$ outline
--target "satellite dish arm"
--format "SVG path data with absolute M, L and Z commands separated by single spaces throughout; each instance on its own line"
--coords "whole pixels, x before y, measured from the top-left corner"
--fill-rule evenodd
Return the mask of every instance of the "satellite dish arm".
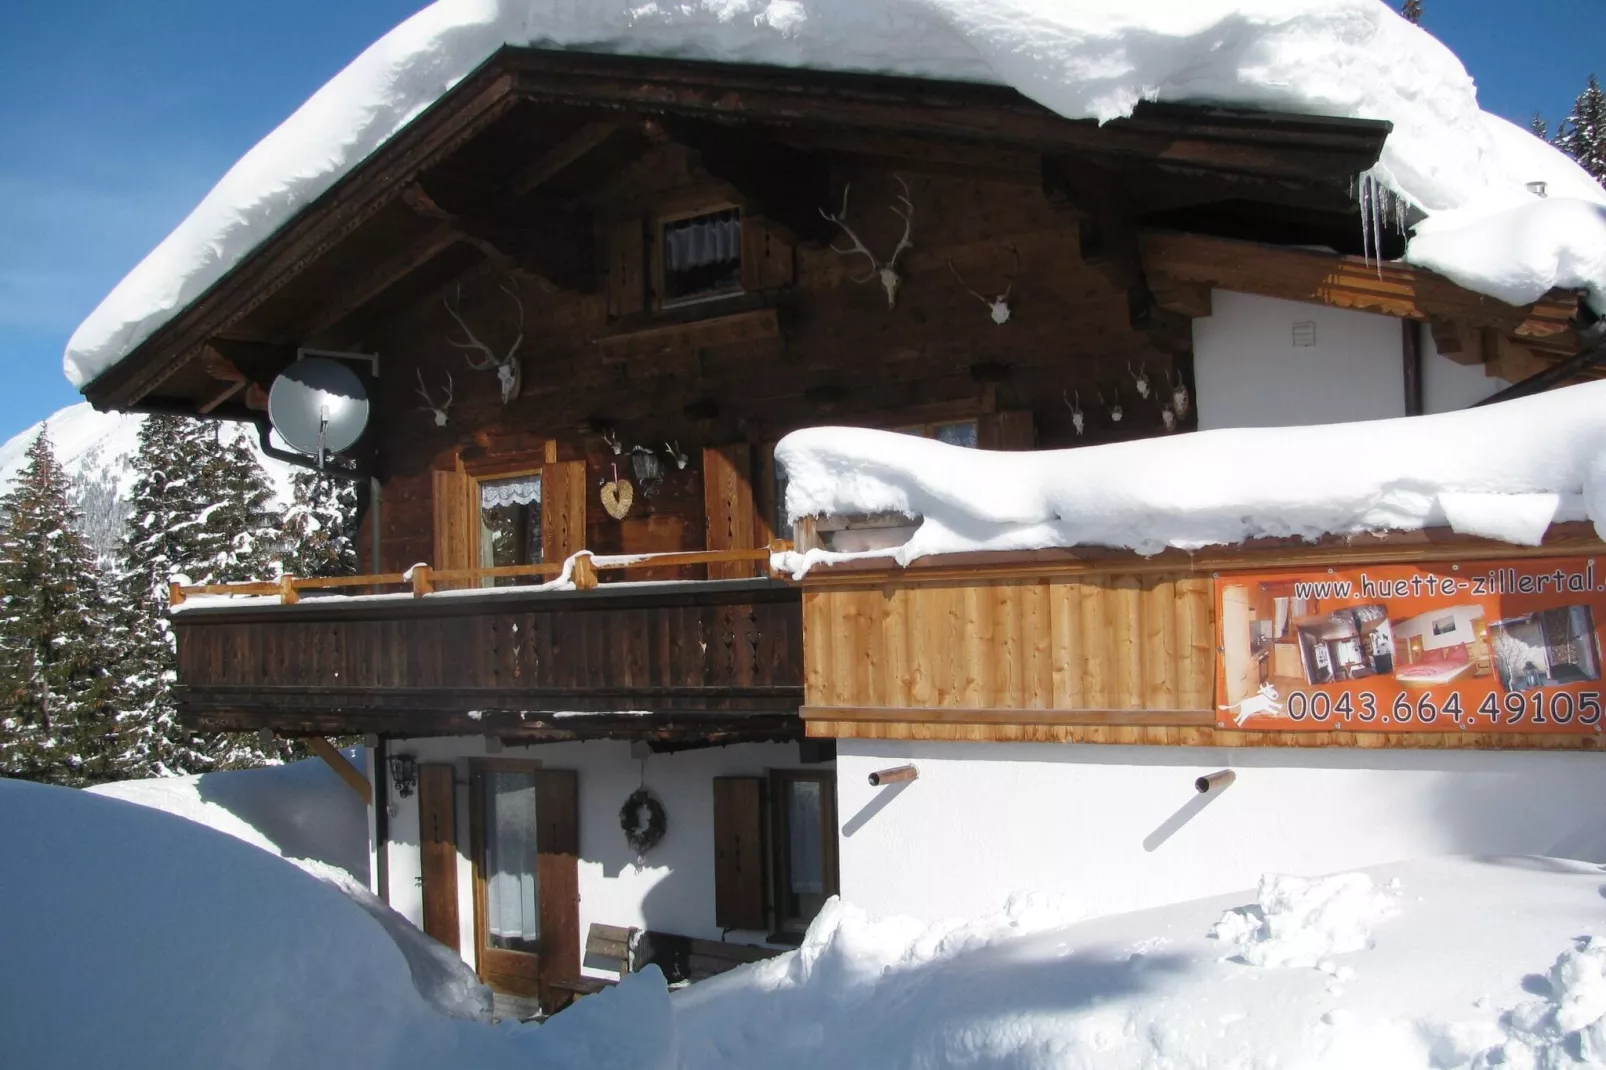
M 266 417 L 258 416 L 254 421 L 258 434 L 260 448 L 263 454 L 293 466 L 356 482 L 366 481 L 374 475 L 372 468 L 355 462 L 344 464 L 329 462 L 320 465 L 318 459 L 301 453 L 284 450 L 272 444 L 270 436 L 272 424 Z

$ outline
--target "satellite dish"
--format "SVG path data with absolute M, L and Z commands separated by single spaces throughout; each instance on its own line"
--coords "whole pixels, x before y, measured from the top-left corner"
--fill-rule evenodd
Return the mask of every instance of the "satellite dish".
M 316 457 L 320 468 L 328 455 L 344 451 L 356 443 L 365 429 L 369 414 L 369 401 L 361 380 L 346 364 L 320 357 L 306 357 L 297 361 L 276 378 L 270 388 L 268 401 L 269 419 L 275 431 L 295 450 Z

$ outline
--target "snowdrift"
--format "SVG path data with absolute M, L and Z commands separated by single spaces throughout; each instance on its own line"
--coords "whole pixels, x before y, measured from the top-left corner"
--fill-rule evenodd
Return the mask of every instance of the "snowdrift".
M 1589 206 L 1606 205 L 1606 192 L 1562 153 L 1478 108 L 1474 83 L 1453 53 L 1380 0 L 848 0 L 686 0 L 674 4 L 613 0 L 439 0 L 380 39 L 241 159 L 185 220 L 100 303 L 69 340 L 63 363 L 69 380 L 80 387 L 123 357 L 504 44 L 895 74 L 1007 84 L 1065 117 L 1105 120 L 1128 114 L 1140 100 L 1223 103 L 1309 114 L 1390 120 L 1395 127 L 1368 182 L 1429 215 L 1435 237 L 1406 255 L 1482 292 L 1526 304 L 1554 286 L 1586 287 L 1606 312 L 1606 223 Z M 1550 205 L 1537 214 L 1510 215 L 1538 203 L 1529 183 L 1541 183 Z
M 800 950 L 691 987 L 674 997 L 684 1069 L 869 1070 L 1007 1067 L 1019 1070 L 1229 1070 L 1233 1068 L 1451 1068 L 1599 1066 L 1606 1060 L 1606 942 L 1595 936 L 1606 923 L 1602 866 L 1540 858 L 1421 860 L 1323 879 L 1272 878 L 1256 894 L 1227 896 L 1052 928 L 1052 912 L 1012 910 L 979 922 L 930 927 L 904 919 L 876 921 L 834 901 L 817 920 Z
M 1441 414 L 1336 425 L 1218 430 L 1064 450 L 1023 453 L 980 451 L 889 432 L 858 428 L 810 428 L 787 435 L 775 450 L 788 475 L 787 510 L 791 517 L 902 514 L 922 521 L 904 544 L 884 550 L 777 555 L 777 565 L 799 576 L 815 563 L 858 556 L 891 556 L 903 564 L 932 553 L 1105 545 L 1151 554 L 1169 547 L 1189 550 L 1261 537 L 1305 537 L 1417 530 L 1430 525 L 1525 545 L 1538 545 L 1551 522 L 1588 519 L 1606 535 L 1606 380 L 1480 408 Z M 1325 456 L 1336 441 L 1363 447 L 1367 463 L 1311 470 L 1311 459 Z
M 135 1070 L 250 1068 L 433 1070 L 458 1066 L 489 1070 L 551 1066 L 589 1070 L 666 1070 L 674 1065 L 674 1025 L 661 974 L 645 972 L 543 1027 L 499 1026 L 452 1020 L 433 1011 L 414 988 L 403 955 L 376 922 L 341 892 L 255 847 L 164 813 L 91 794 L 12 781 L 0 781 L 0 849 L 7 858 L 0 884 L 0 1031 L 6 1064 L 32 1069 L 113 1066 Z

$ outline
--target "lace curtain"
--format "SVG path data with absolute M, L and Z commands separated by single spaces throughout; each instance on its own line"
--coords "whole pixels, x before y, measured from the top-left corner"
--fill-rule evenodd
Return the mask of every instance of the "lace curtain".
M 504 506 L 537 504 L 541 502 L 541 478 L 538 474 L 507 479 L 480 482 L 481 505 L 485 510 Z
M 535 941 L 540 936 L 537 889 L 536 801 L 534 775 L 515 771 L 495 771 L 487 776 L 486 899 L 487 927 L 493 939 Z
M 739 211 L 735 209 L 668 225 L 664 229 L 666 265 L 671 271 L 681 271 L 706 265 L 738 260 L 741 252 L 741 223 Z

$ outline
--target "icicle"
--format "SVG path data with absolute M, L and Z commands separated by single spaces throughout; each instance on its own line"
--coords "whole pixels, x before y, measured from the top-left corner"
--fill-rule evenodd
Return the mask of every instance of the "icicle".
M 1362 227 L 1363 249 L 1363 256 L 1369 263 L 1372 258 L 1372 218 L 1370 208 L 1370 202 L 1372 190 L 1371 177 L 1369 173 L 1359 176 L 1358 180 L 1359 184 L 1358 197 Z

